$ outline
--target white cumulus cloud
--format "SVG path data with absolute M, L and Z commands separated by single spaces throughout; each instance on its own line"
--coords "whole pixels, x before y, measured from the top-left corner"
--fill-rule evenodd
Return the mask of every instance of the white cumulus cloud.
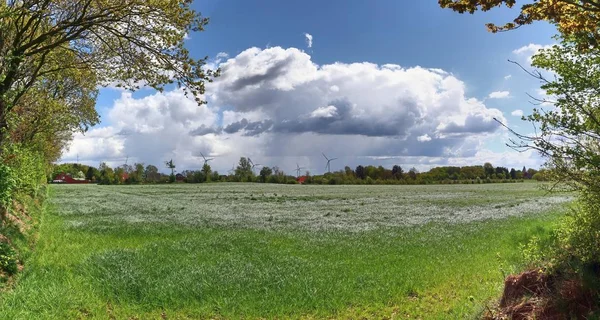
M 552 48 L 552 45 L 544 45 L 531 43 L 529 44 L 521 47 L 517 49 L 513 50 L 513 54 L 526 57 L 527 61 L 527 62 L 531 64 L 532 60 L 532 56 L 538 53 L 539 50 L 544 49 L 548 49 Z
M 522 110 L 518 109 L 511 112 L 512 117 L 513 116 L 522 117 L 524 113 L 523 112 Z
M 417 139 L 418 141 L 423 142 L 431 141 L 432 139 L 429 135 L 425 134 L 424 135 L 418 136 Z
M 510 96 L 510 92 L 508 91 L 494 91 L 496 92 L 491 92 L 488 96 L 488 98 L 493 99 L 500 99 L 507 98 Z

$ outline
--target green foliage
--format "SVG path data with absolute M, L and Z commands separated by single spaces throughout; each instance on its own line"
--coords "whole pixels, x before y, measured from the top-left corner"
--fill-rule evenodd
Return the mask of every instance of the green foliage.
M 245 157 L 241 157 L 239 161 L 239 163 L 235 170 L 235 175 L 237 179 L 237 181 L 246 182 L 252 182 L 253 180 L 254 174 L 252 169 L 252 165 L 249 160 Z
M 267 182 L 268 177 L 269 177 L 273 174 L 273 170 L 269 167 L 267 166 L 263 166 L 265 167 L 262 167 L 259 174 L 261 178 L 261 182 L 265 183 L 266 182 Z
M 3 154 L 5 166 L 10 166 L 13 178 L 16 182 L 15 191 L 21 192 L 32 196 L 36 196 L 40 190 L 40 189 L 46 182 L 46 176 L 47 164 L 42 154 L 26 146 L 14 144 L 5 148 Z
M 600 263 L 600 202 L 596 195 L 584 192 L 584 193 L 569 212 L 556 230 L 551 243 L 535 243 L 532 245 L 538 248 L 538 261 L 549 260 L 553 266 L 564 267 L 566 266 L 576 268 L 587 265 Z M 549 249 L 552 254 L 539 254 L 539 253 Z
M 7 242 L 0 241 L 0 271 L 9 275 L 12 275 L 16 273 L 18 269 L 17 262 L 17 255 L 11 245 Z
M 205 180 L 205 182 L 210 182 L 211 178 L 212 169 L 208 163 L 205 163 L 202 168 L 202 172 L 204 176 Z
M 17 180 L 12 169 L 6 165 L 0 163 L 0 212 L 9 207 L 11 203 L 13 196 L 14 191 L 17 186 Z

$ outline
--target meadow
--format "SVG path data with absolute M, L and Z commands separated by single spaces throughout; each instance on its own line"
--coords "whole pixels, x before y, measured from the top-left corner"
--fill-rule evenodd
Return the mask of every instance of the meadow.
M 567 193 L 546 194 L 536 183 L 468 185 L 386 186 L 319 186 L 221 183 L 129 186 L 53 185 L 35 249 L 13 288 L 0 293 L 0 313 L 3 319 L 118 319 L 291 318 L 317 319 L 328 318 L 383 318 L 462 319 L 475 317 L 499 297 L 505 275 L 525 268 L 520 246 L 533 236 L 546 237 L 573 197 Z

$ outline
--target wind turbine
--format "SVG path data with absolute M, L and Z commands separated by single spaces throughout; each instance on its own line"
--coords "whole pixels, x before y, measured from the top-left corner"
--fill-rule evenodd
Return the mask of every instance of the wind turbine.
M 208 159 L 204 156 L 202 152 L 200 152 L 200 153 L 204 160 L 204 165 L 207 165 L 209 161 L 214 160 L 214 158 L 208 158 Z
M 305 168 L 304 167 L 300 167 L 297 162 L 297 170 L 296 168 L 297 173 L 297 177 L 299 177 L 300 173 L 301 170 Z
M 248 156 L 248 161 L 251 165 L 252 172 L 254 173 L 254 168 L 257 166 L 262 166 L 261 164 L 257 163 L 258 164 L 253 163 L 253 162 Z
M 235 172 L 235 165 L 236 164 L 232 165 L 232 168 L 227 172 L 231 174 Z
M 339 158 L 331 158 L 331 159 L 327 157 L 323 152 L 322 154 L 327 161 L 326 168 L 329 174 L 330 172 L 330 162 Z

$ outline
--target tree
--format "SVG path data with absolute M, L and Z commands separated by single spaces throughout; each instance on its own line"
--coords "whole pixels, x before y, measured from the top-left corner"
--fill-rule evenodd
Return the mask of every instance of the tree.
M 543 108 L 536 108 L 525 119 L 538 128 L 536 135 L 523 135 L 511 130 L 516 138 L 510 140 L 510 145 L 517 150 L 533 149 L 544 155 L 557 179 L 566 182 L 579 189 L 583 187 L 590 191 L 600 193 L 600 147 L 600 97 L 597 93 L 600 86 L 600 52 L 596 51 L 581 52 L 575 42 L 564 38 L 560 46 L 556 45 L 550 49 L 543 50 L 532 59 L 534 67 L 553 72 L 558 76 L 548 80 L 539 72 L 529 73 L 543 83 L 542 88 L 548 95 L 558 97 L 554 101 L 540 100 L 545 103 L 552 103 L 554 107 L 547 110 Z
M 100 173 L 100 177 L 98 182 L 101 184 L 113 184 L 114 182 L 114 173 L 113 169 L 109 167 L 106 163 L 102 162 L 99 167 L 98 169 Z
M 357 177 L 361 179 L 365 179 L 366 177 L 366 173 L 365 169 L 362 165 L 358 165 L 355 170 L 355 173 Z
M 273 171 L 270 167 L 266 166 L 263 166 L 265 167 L 262 167 L 259 174 L 260 174 L 261 180 L 264 184 L 266 182 L 268 177 L 271 175 L 272 175 Z
M 251 164 L 246 157 L 241 157 L 239 161 L 239 163 L 235 171 L 236 178 L 240 181 L 251 181 L 254 175 Z
M 183 88 L 201 103 L 200 96 L 204 91 L 204 83 L 211 80 L 214 73 L 204 68 L 205 59 L 192 59 L 184 46 L 184 39 L 189 32 L 202 30 L 209 21 L 191 9 L 191 1 L 162 1 L 128 0 L 117 2 L 90 0 L 70 1 L 48 0 L 32 0 L 28 1 L 0 1 L 0 56 L 3 60 L 0 64 L 0 148 L 7 142 L 9 119 L 26 94 L 43 85 L 46 79 L 78 70 L 86 74 L 85 81 L 92 87 L 116 82 L 127 89 L 136 90 L 143 84 L 161 91 L 168 84 L 173 83 Z
M 526 3 L 521 6 L 520 14 L 513 21 L 500 26 L 490 23 L 487 24 L 487 28 L 492 32 L 496 32 L 510 30 L 539 21 L 546 21 L 556 25 L 561 34 L 568 38 L 572 39 L 579 49 L 587 50 L 596 46 L 600 38 L 600 29 L 598 29 L 598 24 L 600 15 L 600 3 L 596 0 L 538 0 L 531 3 Z M 504 5 L 511 8 L 516 4 L 517 0 L 437 0 L 442 8 L 449 8 L 460 13 L 473 13 L 478 10 L 485 11 Z
M 512 179 L 516 179 L 517 177 L 517 171 L 513 168 L 511 168 L 510 173 L 510 178 Z
M 172 158 L 171 160 L 165 162 L 165 164 L 171 171 L 171 173 L 169 177 L 169 181 L 172 183 L 175 182 L 176 178 L 174 173 L 175 171 L 176 166 L 175 165 L 173 162 Z
M 404 173 L 402 168 L 400 166 L 396 165 L 395 164 L 392 168 L 392 175 L 397 179 L 402 179 Z
M 158 182 L 160 179 L 160 174 L 157 167 L 153 165 L 147 165 L 144 171 L 144 180 L 147 182 Z
M 211 179 L 211 168 L 209 164 L 208 163 L 204 163 L 203 168 L 202 166 L 202 171 L 205 178 L 205 182 L 209 182 Z
M 486 162 L 483 167 L 484 167 L 484 171 L 486 176 L 492 176 L 495 172 L 494 173 L 494 168 L 492 164 L 488 162 Z
M 418 172 L 419 173 L 417 169 L 413 167 L 409 170 L 408 175 L 411 180 L 416 180 L 417 176 Z
M 93 167 L 88 167 L 88 169 L 86 172 L 85 178 L 88 180 L 93 181 L 95 181 L 98 176 L 99 178 L 99 173 L 97 169 Z
M 344 171 L 345 171 L 345 175 L 348 177 L 354 177 L 354 172 L 349 166 L 345 166 Z
M 220 175 L 218 171 L 214 171 L 213 173 L 212 171 L 212 176 L 210 180 L 215 182 L 220 180 Z

